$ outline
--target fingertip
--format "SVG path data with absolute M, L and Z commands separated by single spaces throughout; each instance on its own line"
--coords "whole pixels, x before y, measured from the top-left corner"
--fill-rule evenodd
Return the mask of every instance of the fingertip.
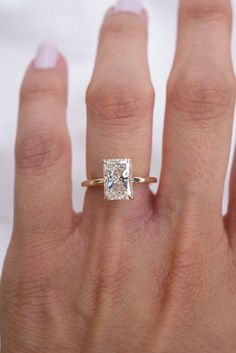
M 146 9 L 145 8 L 141 8 L 140 11 L 133 11 L 126 9 L 120 10 L 115 6 L 111 6 L 106 12 L 104 17 L 104 21 L 105 21 L 110 18 L 116 16 L 126 15 L 138 18 L 139 19 L 140 19 L 146 23 L 148 22 L 148 13 Z
M 60 70 L 65 72 L 66 74 L 68 70 L 68 68 L 67 62 L 65 56 L 61 53 L 59 53 L 59 56 L 57 64 L 57 68 Z
M 62 73 L 67 74 L 67 63 L 65 57 L 58 48 L 56 44 L 55 44 L 51 41 L 43 41 L 38 47 L 36 51 L 36 53 L 34 57 L 31 61 L 26 70 L 26 75 L 36 73 L 49 72 L 58 71 Z
M 36 95 L 31 93 L 45 93 L 45 95 L 50 92 L 55 93 L 61 92 L 60 96 L 66 96 L 67 88 L 67 65 L 65 57 L 63 55 L 52 42 L 44 41 L 38 48 L 35 56 L 30 63 L 27 68 L 23 78 L 20 90 L 20 98 L 29 96 L 29 91 L 31 97 Z
M 52 69 L 57 67 L 57 65 L 59 58 L 59 51 L 56 44 L 55 45 L 52 41 L 46 40 L 48 41 L 43 41 L 39 46 L 37 50 L 35 58 L 33 62 L 35 69 Z
M 119 13 L 122 12 L 129 12 L 134 14 L 139 15 L 141 14 L 144 6 L 143 5 L 143 1 L 141 0 L 117 0 L 115 5 L 114 8 L 115 12 Z

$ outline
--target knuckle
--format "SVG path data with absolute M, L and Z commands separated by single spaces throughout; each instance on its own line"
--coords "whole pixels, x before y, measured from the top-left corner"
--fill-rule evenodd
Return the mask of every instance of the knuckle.
M 139 37 L 146 36 L 145 26 L 139 21 L 138 22 L 136 18 L 133 18 L 132 20 L 124 18 L 121 22 L 119 18 L 111 17 L 103 24 L 100 35 L 102 40 L 106 39 L 107 37 L 110 38 L 118 37 L 122 36 L 122 39 L 129 38 Z
M 54 165 L 65 155 L 69 148 L 67 139 L 61 136 L 58 136 L 43 132 L 41 134 L 37 132 L 37 135 L 24 138 L 16 142 L 16 164 L 19 169 L 43 170 Z
M 130 277 L 130 272 L 129 268 L 123 265 L 119 264 L 118 264 L 116 268 L 111 269 L 110 272 L 102 270 L 97 280 L 96 293 L 96 297 L 103 296 L 101 297 L 106 297 L 112 300 L 112 302 L 114 305 L 118 303 L 121 299 L 126 287 Z
M 168 84 L 168 100 L 171 104 L 171 108 L 178 112 L 179 110 L 185 116 L 189 118 L 193 121 L 204 122 L 208 122 L 216 118 L 220 118 L 234 106 L 235 96 L 235 78 L 230 74 L 217 74 L 209 71 L 200 73 L 191 71 L 190 73 L 187 72 L 180 77 L 173 74 L 170 78 Z
M 56 294 L 54 294 L 55 290 L 55 286 L 54 282 L 50 279 L 45 279 L 19 278 L 13 278 L 15 279 L 4 281 L 2 288 L 2 305 L 4 309 L 4 316 L 18 320 L 24 316 L 26 327 L 31 321 L 37 312 L 37 319 L 39 324 L 44 324 L 48 321 L 49 313 L 46 302 L 50 301 L 54 307 L 56 304 L 56 299 L 55 301 Z
M 205 271 L 206 262 L 204 258 L 203 251 L 198 248 L 194 247 L 193 245 L 179 244 L 179 246 L 174 250 L 171 263 L 166 277 L 166 281 L 169 285 L 165 288 L 168 292 L 168 294 L 177 304 L 178 302 L 180 308 L 191 308 L 199 297 L 204 289 Z
M 22 314 L 22 310 L 26 316 L 30 317 L 32 313 L 32 310 L 35 310 L 46 303 L 48 298 L 52 299 L 59 295 L 58 283 L 55 278 L 60 274 L 60 269 L 47 259 L 44 255 L 30 256 L 29 258 L 24 256 L 20 259 L 12 252 L 11 256 L 6 258 L 7 264 L 3 272 L 1 287 L 2 300 L 7 311 L 11 310 L 15 314 Z M 9 268 L 17 264 L 15 271 L 10 271 Z
M 182 14 L 187 17 L 194 20 L 200 20 L 209 22 L 210 21 L 216 22 L 224 20 L 227 20 L 231 18 L 231 10 L 230 6 L 226 3 L 222 2 L 218 3 L 214 3 L 210 4 L 200 5 L 196 2 L 195 4 L 190 3 L 186 2 L 181 6 Z
M 105 125 L 113 127 L 114 125 L 118 127 L 126 125 L 136 126 L 136 127 L 144 122 L 145 118 L 149 118 L 152 114 L 154 99 L 154 92 L 151 85 L 142 88 L 142 90 L 124 88 L 122 87 L 113 88 L 112 90 L 107 90 L 105 89 L 101 90 L 91 85 L 88 89 L 87 94 L 87 103 L 89 116 L 96 127 Z
M 56 75 L 51 74 L 51 75 L 40 73 L 41 77 L 43 75 L 40 79 L 33 77 L 28 78 L 24 81 L 20 91 L 20 99 L 21 103 L 31 103 L 45 98 L 59 100 L 64 100 L 66 96 L 66 85 L 62 82 L 61 78 Z

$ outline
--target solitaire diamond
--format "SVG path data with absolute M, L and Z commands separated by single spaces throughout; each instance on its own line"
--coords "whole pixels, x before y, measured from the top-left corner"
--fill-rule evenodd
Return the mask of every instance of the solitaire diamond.
M 133 184 L 131 180 L 132 176 L 132 163 L 130 159 L 110 159 L 103 161 L 104 179 L 104 198 L 107 200 L 126 200 L 133 199 Z

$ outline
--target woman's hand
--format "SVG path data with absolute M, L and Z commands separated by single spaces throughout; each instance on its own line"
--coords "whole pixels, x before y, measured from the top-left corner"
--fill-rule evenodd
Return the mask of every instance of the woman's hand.
M 222 196 L 230 146 L 235 98 L 235 83 L 230 54 L 231 9 L 229 0 L 180 0 L 177 49 L 174 65 L 169 81 L 164 136 L 163 166 L 159 190 L 156 196 L 143 184 L 135 186 L 135 199 L 131 201 L 103 201 L 103 188 L 89 188 L 86 194 L 83 213 L 78 215 L 73 212 L 71 197 L 71 159 L 70 142 L 66 125 L 67 77 L 65 60 L 48 42 L 41 47 L 35 60 L 27 70 L 22 87 L 16 148 L 15 213 L 13 234 L 6 260 L 1 285 L 1 321 L 2 353 L 63 353 L 67 352 L 102 353 L 236 353 L 236 166 L 233 170 L 228 215 L 222 218 Z M 88 117 L 87 138 L 87 178 L 102 177 L 102 158 L 133 158 L 134 175 L 145 176 L 149 175 L 154 97 L 147 61 L 147 17 L 137 1 L 122 1 L 107 14 L 102 27 L 95 69 L 87 94 Z

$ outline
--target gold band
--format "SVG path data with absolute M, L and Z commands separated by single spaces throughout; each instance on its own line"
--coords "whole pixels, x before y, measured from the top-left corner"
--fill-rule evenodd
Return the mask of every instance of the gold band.
M 99 178 L 101 179 L 90 179 L 82 182 L 81 185 L 83 187 L 91 187 L 104 185 L 104 178 Z M 131 182 L 136 183 L 157 183 L 157 178 L 153 177 L 131 177 Z

